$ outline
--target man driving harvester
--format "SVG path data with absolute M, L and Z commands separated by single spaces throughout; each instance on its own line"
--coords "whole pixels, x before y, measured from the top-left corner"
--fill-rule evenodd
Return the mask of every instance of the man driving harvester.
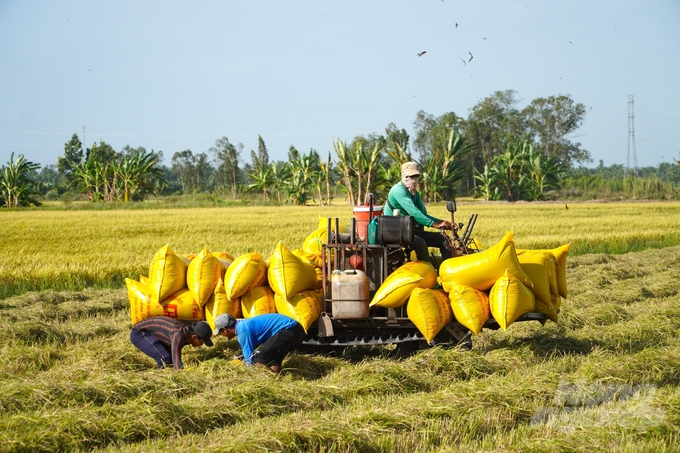
M 407 162 L 402 165 L 401 172 L 401 181 L 393 186 L 389 192 L 384 210 L 384 215 L 394 215 L 396 210 L 401 215 L 408 215 L 414 217 L 415 223 L 414 239 L 411 247 L 415 250 L 418 261 L 429 261 L 429 252 L 428 247 L 435 247 L 439 248 L 443 259 L 451 258 L 452 254 L 446 244 L 445 238 L 439 233 L 424 230 L 424 226 L 435 228 L 451 229 L 457 227 L 448 221 L 438 219 L 428 214 L 417 190 L 417 186 L 421 175 L 417 162 Z
M 227 314 L 222 314 L 216 317 L 213 334 L 225 336 L 230 339 L 236 337 L 241 347 L 244 359 L 247 365 L 266 366 L 273 372 L 280 373 L 282 369 L 282 362 L 286 355 L 303 342 L 305 335 L 304 327 L 295 320 L 287 316 L 273 313 L 275 314 L 263 314 L 246 319 L 238 320 Z

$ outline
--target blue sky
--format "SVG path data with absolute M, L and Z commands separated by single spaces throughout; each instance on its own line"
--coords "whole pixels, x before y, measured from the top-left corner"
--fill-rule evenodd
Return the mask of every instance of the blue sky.
M 261 134 L 273 160 L 285 160 L 290 144 L 305 153 L 314 147 L 323 157 L 333 150 L 332 140 L 350 141 L 355 135 L 382 134 L 390 122 L 413 135 L 413 121 L 420 110 L 436 116 L 451 111 L 464 118 L 479 101 L 499 90 L 516 90 L 520 109 L 537 97 L 565 94 L 589 107 L 583 126 L 570 138 L 589 150 L 594 161 L 588 166 L 626 164 L 628 139 L 628 95 L 634 95 L 636 157 L 639 168 L 680 159 L 680 0 L 522 0 L 275 1 L 72 1 L 0 0 L 0 166 L 8 161 L 12 152 L 44 165 L 56 163 L 72 133 L 78 133 L 87 146 L 102 139 L 118 150 L 126 145 L 164 152 L 167 163 L 177 151 L 207 152 L 221 136 L 244 145 L 242 157 L 246 163 Z

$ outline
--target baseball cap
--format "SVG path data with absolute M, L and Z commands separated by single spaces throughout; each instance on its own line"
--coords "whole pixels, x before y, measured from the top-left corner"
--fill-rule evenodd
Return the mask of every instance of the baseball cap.
M 223 328 L 230 328 L 234 327 L 236 323 L 236 319 L 228 314 L 221 314 L 216 317 L 214 322 L 215 328 L 213 331 L 213 335 L 218 335 L 220 330 Z
M 419 170 L 418 164 L 416 162 L 410 161 L 412 162 L 406 162 L 403 164 L 401 168 L 401 172 L 402 176 L 406 176 L 419 175 L 421 174 Z
M 210 327 L 208 323 L 204 321 L 200 321 L 193 324 L 193 333 L 201 339 L 205 345 L 209 347 L 213 346 L 213 343 L 211 339 L 212 334 Z

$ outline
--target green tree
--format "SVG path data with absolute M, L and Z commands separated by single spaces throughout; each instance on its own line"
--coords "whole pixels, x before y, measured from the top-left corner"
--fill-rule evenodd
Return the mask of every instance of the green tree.
M 64 189 L 61 186 L 63 179 L 55 164 L 43 166 L 39 171 L 32 171 L 29 175 L 30 180 L 34 181 L 37 193 L 41 196 L 45 196 L 49 193 L 55 196 L 57 195 L 60 189 Z
M 83 162 L 84 154 L 81 141 L 79 139 L 78 135 L 74 133 L 69 141 L 64 146 L 64 157 L 59 156 L 57 159 L 57 168 L 60 173 L 69 184 L 73 180 L 74 169 Z
M 318 192 L 319 202 L 319 206 L 330 205 L 332 197 L 331 189 L 333 174 L 333 164 L 330 153 L 329 151 L 328 158 L 325 162 L 319 158 L 318 164 L 319 170 L 316 174 L 315 184 Z
M 270 167 L 268 155 L 264 146 L 264 143 L 259 136 L 262 146 L 259 153 L 257 155 L 254 150 L 251 150 L 252 169 L 249 173 L 249 176 L 252 181 L 246 188 L 246 192 L 257 191 L 262 191 L 265 201 L 269 201 L 273 189 L 278 182 L 275 178 L 275 171 L 277 168 L 273 163 Z
M 431 153 L 435 152 L 435 150 L 445 148 L 449 133 L 452 129 L 455 133 L 460 133 L 465 124 L 464 120 L 451 111 L 438 117 L 435 117 L 421 110 L 417 114 L 414 123 L 415 138 L 413 142 L 413 147 L 418 153 L 420 161 L 426 161 Z
M 535 99 L 526 107 L 522 110 L 521 115 L 531 133 L 536 136 L 539 144 L 547 156 L 552 156 L 560 165 L 571 166 L 576 163 L 592 162 L 589 151 L 581 148 L 581 144 L 570 141 L 567 137 L 578 129 L 584 121 L 586 113 L 586 106 L 576 102 L 568 95 L 561 95 Z
M 215 145 L 208 151 L 214 155 L 216 166 L 216 172 L 215 179 L 224 184 L 232 193 L 232 198 L 236 200 L 241 170 L 239 167 L 240 156 L 243 145 L 239 143 L 238 147 L 233 145 L 225 136 L 216 141 Z
M 267 148 L 264 141 L 260 135 L 258 135 L 258 161 L 262 163 L 261 164 L 265 166 L 269 166 L 269 156 Z
M 524 140 L 528 138 L 525 131 L 526 129 L 519 111 L 516 107 L 519 101 L 516 97 L 516 90 L 506 90 L 498 91 L 482 100 L 470 110 L 466 124 L 466 134 L 469 142 L 478 142 L 480 160 L 477 165 L 489 164 L 495 155 L 505 152 L 505 143 L 513 141 Z
M 386 128 L 386 150 L 389 155 L 395 154 L 404 157 L 404 162 L 413 160 L 410 153 L 410 135 L 403 129 L 398 129 L 394 123 L 390 123 Z M 421 110 L 418 114 L 425 114 Z
M 289 199 L 296 205 L 304 205 L 309 199 L 313 198 L 312 189 L 313 181 L 318 170 L 318 154 L 313 149 L 306 155 L 301 155 L 295 147 L 290 146 L 288 156 L 289 158 L 288 163 L 290 167 L 290 177 L 286 182 L 285 186 Z
M 129 154 L 124 154 L 119 161 L 112 166 L 115 173 L 115 178 L 121 186 L 122 198 L 123 202 L 136 201 L 140 201 L 146 198 L 154 192 L 158 180 L 163 181 L 163 170 L 160 164 L 162 159 L 162 154 L 151 152 L 147 152 L 143 147 L 135 149 L 130 149 Z
M 426 156 L 426 160 L 422 163 L 423 173 L 421 178 L 423 190 L 423 195 L 426 200 L 435 202 L 444 199 L 452 199 L 456 194 L 456 187 L 460 181 L 464 179 L 466 174 L 463 157 L 477 147 L 476 143 L 467 145 L 462 136 L 452 129 L 448 131 L 446 140 L 441 148 L 435 148 Z
M 347 194 L 348 204 L 352 206 L 356 205 L 355 200 L 356 202 L 355 190 L 353 187 L 353 179 L 352 158 L 346 143 L 340 140 L 337 141 L 333 140 L 333 144 L 338 160 L 337 167 L 340 173 L 341 179 L 337 182 Z
M 172 158 L 172 171 L 177 175 L 182 187 L 182 191 L 185 193 L 201 192 L 208 189 L 208 184 L 213 170 L 210 164 L 206 153 L 201 153 L 195 154 L 190 150 L 185 150 L 174 154 Z
M 500 195 L 496 183 L 496 178 L 498 177 L 498 173 L 490 168 L 490 167 L 487 163 L 481 172 L 476 172 L 474 177 L 480 182 L 475 187 L 475 192 L 476 196 L 480 196 L 487 201 L 500 199 Z
M 528 164 L 527 168 L 532 182 L 532 200 L 543 200 L 547 191 L 551 189 L 559 190 L 560 186 L 560 182 L 565 173 L 563 164 L 561 164 L 555 156 L 549 156 L 531 144 L 529 144 L 526 156 L 528 160 Z
M 21 206 L 40 205 L 38 201 L 33 198 L 36 193 L 34 186 L 34 182 L 29 178 L 29 174 L 39 169 L 40 164 L 26 160 L 24 155 L 20 154 L 15 161 L 14 157 L 14 153 L 12 153 L 9 161 L 6 166 L 0 167 L 0 202 L 4 206 L 9 208 Z
M 92 148 L 87 149 L 86 156 L 86 160 L 90 161 L 89 160 L 106 164 L 112 163 L 119 157 L 118 154 L 109 144 L 102 140 L 99 141 L 101 142 L 93 144 Z

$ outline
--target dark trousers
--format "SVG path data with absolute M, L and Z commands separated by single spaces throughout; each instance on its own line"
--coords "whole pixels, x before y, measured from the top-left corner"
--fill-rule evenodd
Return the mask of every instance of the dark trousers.
M 301 344 L 305 337 L 305 331 L 301 324 L 297 323 L 294 327 L 287 329 L 283 329 L 275 334 L 258 348 L 253 357 L 253 362 L 269 366 L 274 364 L 281 366 L 283 360 L 288 353 Z
M 133 328 L 130 334 L 130 340 L 133 345 L 145 354 L 155 360 L 157 364 L 157 368 L 172 367 L 172 357 L 170 351 L 156 337 L 142 330 L 142 331 Z
M 419 261 L 430 261 L 429 252 L 428 247 L 434 247 L 439 248 L 443 259 L 447 259 L 452 257 L 450 250 L 445 245 L 444 237 L 438 232 L 425 231 L 416 227 L 415 232 L 414 240 L 411 246 L 415 252 Z

